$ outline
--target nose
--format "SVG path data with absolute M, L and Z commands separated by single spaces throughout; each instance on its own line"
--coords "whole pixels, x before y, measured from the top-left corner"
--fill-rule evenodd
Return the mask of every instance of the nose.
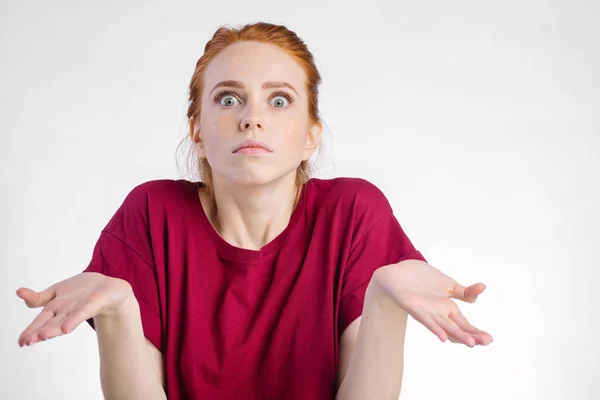
M 258 106 L 249 107 L 248 113 L 242 118 L 240 128 L 243 131 L 254 129 L 262 130 L 264 127 L 264 123 L 263 119 L 258 111 Z
M 262 123 L 259 119 L 258 117 L 247 117 L 242 120 L 241 126 L 241 130 L 244 131 L 249 130 L 253 128 L 256 128 L 262 130 L 263 128 Z

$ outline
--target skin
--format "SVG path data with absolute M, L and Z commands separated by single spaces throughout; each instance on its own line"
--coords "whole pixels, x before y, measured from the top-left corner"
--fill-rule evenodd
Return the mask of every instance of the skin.
M 55 283 L 40 293 L 24 287 L 17 289 L 17 294 L 31 308 L 44 308 L 22 333 L 19 338 L 19 346 L 29 346 L 41 341 L 68 334 L 89 318 L 93 318 L 97 335 L 99 348 L 101 385 L 105 399 L 125 398 L 166 399 L 165 390 L 164 365 L 161 352 L 145 338 L 138 304 L 130 284 L 125 280 L 109 277 L 99 273 L 85 272 Z
M 398 263 L 380 267 L 375 271 L 366 291 L 364 305 L 359 329 L 352 345 L 353 351 L 348 354 L 350 361 L 343 366 L 337 381 L 341 383 L 336 394 L 336 400 L 357 400 L 368 399 L 397 400 L 401 392 L 404 367 L 404 346 L 408 314 L 424 325 L 442 341 L 448 340 L 471 347 L 478 345 L 487 345 L 493 341 L 491 335 L 472 326 L 461 313 L 454 300 L 473 303 L 485 289 L 485 285 L 479 283 L 465 287 L 427 263 L 419 260 L 405 260 Z
M 197 155 L 208 159 L 212 169 L 217 213 L 203 190 L 199 190 L 199 197 L 214 227 L 227 242 L 239 247 L 257 250 L 272 240 L 284 230 L 292 214 L 294 197 L 296 193 L 295 179 L 296 169 L 303 160 L 308 160 L 317 148 L 322 136 L 322 127 L 320 123 L 313 123 L 309 120 L 305 73 L 292 57 L 274 45 L 255 42 L 240 42 L 230 46 L 213 59 L 205 71 L 200 120 L 190 119 L 190 133 Z M 233 154 L 234 148 L 245 139 L 255 139 L 266 143 L 274 152 L 264 155 Z M 263 88 L 264 82 L 286 82 L 294 88 Z M 239 81 L 242 87 L 225 86 L 213 89 L 217 83 L 230 80 Z M 222 92 L 228 93 L 215 100 L 215 96 Z M 294 98 L 291 103 L 284 95 Z
M 98 273 L 83 273 L 74 276 L 52 285 L 44 291 L 37 292 L 25 287 L 19 288 L 16 293 L 31 308 L 45 307 L 43 311 L 33 320 L 20 336 L 18 342 L 21 347 L 52 338 L 71 332 L 84 321 L 89 318 L 100 316 L 112 317 L 125 313 L 129 307 L 129 302 L 133 296 L 130 285 L 125 281 L 120 279 L 110 278 Z
M 228 47 L 211 62 L 205 73 L 200 121 L 190 120 L 190 133 L 198 156 L 207 158 L 212 168 L 217 212 L 206 194 L 200 188 L 199 197 L 214 227 L 226 241 L 239 247 L 257 250 L 269 242 L 285 229 L 291 216 L 295 189 L 295 171 L 302 160 L 306 160 L 313 154 L 321 139 L 321 124 L 310 122 L 304 71 L 289 55 L 274 45 L 251 42 L 241 42 Z M 381 268 L 371 291 L 373 299 L 392 299 L 391 303 L 401 307 L 381 307 L 382 301 L 370 301 L 369 310 L 372 315 L 370 332 L 377 332 L 376 327 L 387 321 L 397 321 L 398 336 L 403 336 L 406 328 L 406 318 L 409 314 L 422 323 L 443 341 L 448 340 L 469 346 L 486 345 L 492 341 L 490 335 L 471 326 L 462 316 L 455 303 L 449 297 L 465 301 L 473 301 L 485 289 L 482 284 L 466 288 L 458 285 L 450 278 L 426 263 L 404 263 Z M 351 382 L 345 386 L 346 391 L 358 393 L 360 388 L 372 394 L 382 382 L 372 384 L 363 369 L 381 362 L 376 349 L 395 350 L 396 357 L 391 358 L 385 367 L 391 371 L 402 371 L 403 343 L 363 333 L 362 341 L 358 341 L 362 316 L 352 322 L 340 338 L 338 378 L 336 383 L 339 388 L 354 359 Z M 255 139 L 265 142 L 274 152 L 265 156 L 233 155 L 232 150 L 244 139 Z M 270 81 L 288 82 L 293 88 L 264 89 L 263 84 Z M 217 83 L 229 80 L 239 81 L 241 87 L 222 87 L 212 90 Z M 283 92 L 294 97 L 293 103 L 282 97 L 276 92 Z M 392 379 L 388 383 L 392 391 L 400 384 Z M 224 91 L 229 92 L 215 99 L 215 95 Z M 380 390 L 388 390 L 385 384 Z M 415 283 L 406 287 L 408 281 Z
M 279 235 L 289 223 L 296 193 L 295 178 L 297 168 L 303 160 L 308 160 L 321 142 L 322 124 L 309 120 L 305 73 L 292 57 L 274 45 L 252 42 L 241 42 L 229 46 L 210 63 L 205 74 L 200 120 L 190 119 L 190 134 L 199 157 L 207 158 L 212 168 L 215 205 L 211 202 L 204 190 L 199 188 L 199 198 L 214 227 L 226 241 L 238 247 L 258 250 Z M 486 345 L 492 342 L 491 335 L 472 326 L 464 317 L 452 299 L 473 303 L 486 287 L 480 283 L 465 288 L 427 263 L 412 260 L 379 268 L 373 276 L 365 303 L 365 323 L 361 325 L 362 316 L 353 321 L 340 338 L 338 386 L 342 385 L 337 397 L 341 399 L 355 398 L 357 394 L 390 393 L 397 399 L 403 368 L 403 352 L 406 317 L 410 315 L 425 326 L 442 341 L 448 340 L 469 346 Z M 95 316 L 107 332 L 101 342 L 118 341 L 105 349 L 104 359 L 115 361 L 118 347 L 132 348 L 131 338 L 143 338 L 140 322 L 132 329 L 136 334 L 117 336 L 113 332 L 121 332 L 131 318 L 121 318 L 130 302 L 123 300 L 132 297 L 128 284 L 110 278 L 83 274 L 61 282 L 42 292 L 22 288 L 16 293 L 31 307 L 45 307 L 43 311 L 18 338 L 21 346 L 69 333 L 85 319 Z M 164 387 L 162 354 L 145 339 L 135 342 L 144 344 L 150 353 L 138 350 L 133 365 L 152 366 Z M 262 155 L 234 154 L 234 150 L 245 138 L 265 142 L 272 151 Z M 265 82 L 286 82 L 290 87 L 264 87 Z M 137 384 L 163 398 L 164 392 L 157 386 L 148 388 Z M 213 88 L 222 81 L 238 81 L 238 85 Z M 138 377 L 145 379 L 153 370 L 139 371 Z M 387 378 L 372 371 L 387 371 Z M 126 365 L 125 370 L 140 370 Z M 115 321 L 121 321 L 117 330 Z

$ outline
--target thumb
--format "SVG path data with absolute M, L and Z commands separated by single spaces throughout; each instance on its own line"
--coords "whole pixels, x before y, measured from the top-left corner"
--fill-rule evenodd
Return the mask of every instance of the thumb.
M 466 287 L 465 287 L 455 282 L 449 290 L 450 297 L 462 301 L 470 303 L 474 303 L 479 295 L 484 291 L 486 287 L 483 283 L 479 283 Z
M 55 297 L 55 291 L 52 286 L 47 289 L 41 292 L 36 292 L 28 288 L 19 288 L 16 293 L 19 297 L 23 299 L 29 308 L 35 308 L 44 306 Z

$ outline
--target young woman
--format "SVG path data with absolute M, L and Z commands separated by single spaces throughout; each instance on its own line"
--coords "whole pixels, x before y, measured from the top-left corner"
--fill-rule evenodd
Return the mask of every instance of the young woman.
M 135 186 L 101 233 L 88 267 L 80 274 L 38 292 L 23 287 L 17 292 L 29 307 L 45 307 L 18 339 L 21 346 L 69 333 L 85 320 L 96 329 L 100 351 L 102 388 L 107 399 L 362 399 L 398 399 L 402 378 L 404 336 L 409 313 L 441 339 L 472 345 L 489 345 L 492 336 L 469 325 L 452 299 L 473 302 L 484 289 L 482 283 L 465 288 L 427 263 L 402 230 L 384 194 L 372 184 L 359 178 L 311 179 L 307 161 L 320 144 L 322 128 L 318 110 L 318 86 L 321 79 L 310 52 L 296 34 L 281 26 L 258 22 L 240 29 L 222 28 L 215 33 L 198 62 L 190 84 L 189 109 L 190 134 L 202 182 L 158 179 Z

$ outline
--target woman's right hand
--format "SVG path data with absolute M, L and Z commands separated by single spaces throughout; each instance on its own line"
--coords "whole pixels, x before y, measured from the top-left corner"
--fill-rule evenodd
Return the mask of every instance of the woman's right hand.
M 54 284 L 40 293 L 27 288 L 19 288 L 16 293 L 19 297 L 23 299 L 28 307 L 33 308 L 44 307 L 40 313 L 22 333 L 18 339 L 19 346 L 30 345 L 39 341 L 70 333 L 81 323 L 96 316 L 113 316 L 121 314 L 129 308 L 135 299 L 132 288 L 128 282 L 122 279 L 114 278 L 98 273 L 85 272 Z

